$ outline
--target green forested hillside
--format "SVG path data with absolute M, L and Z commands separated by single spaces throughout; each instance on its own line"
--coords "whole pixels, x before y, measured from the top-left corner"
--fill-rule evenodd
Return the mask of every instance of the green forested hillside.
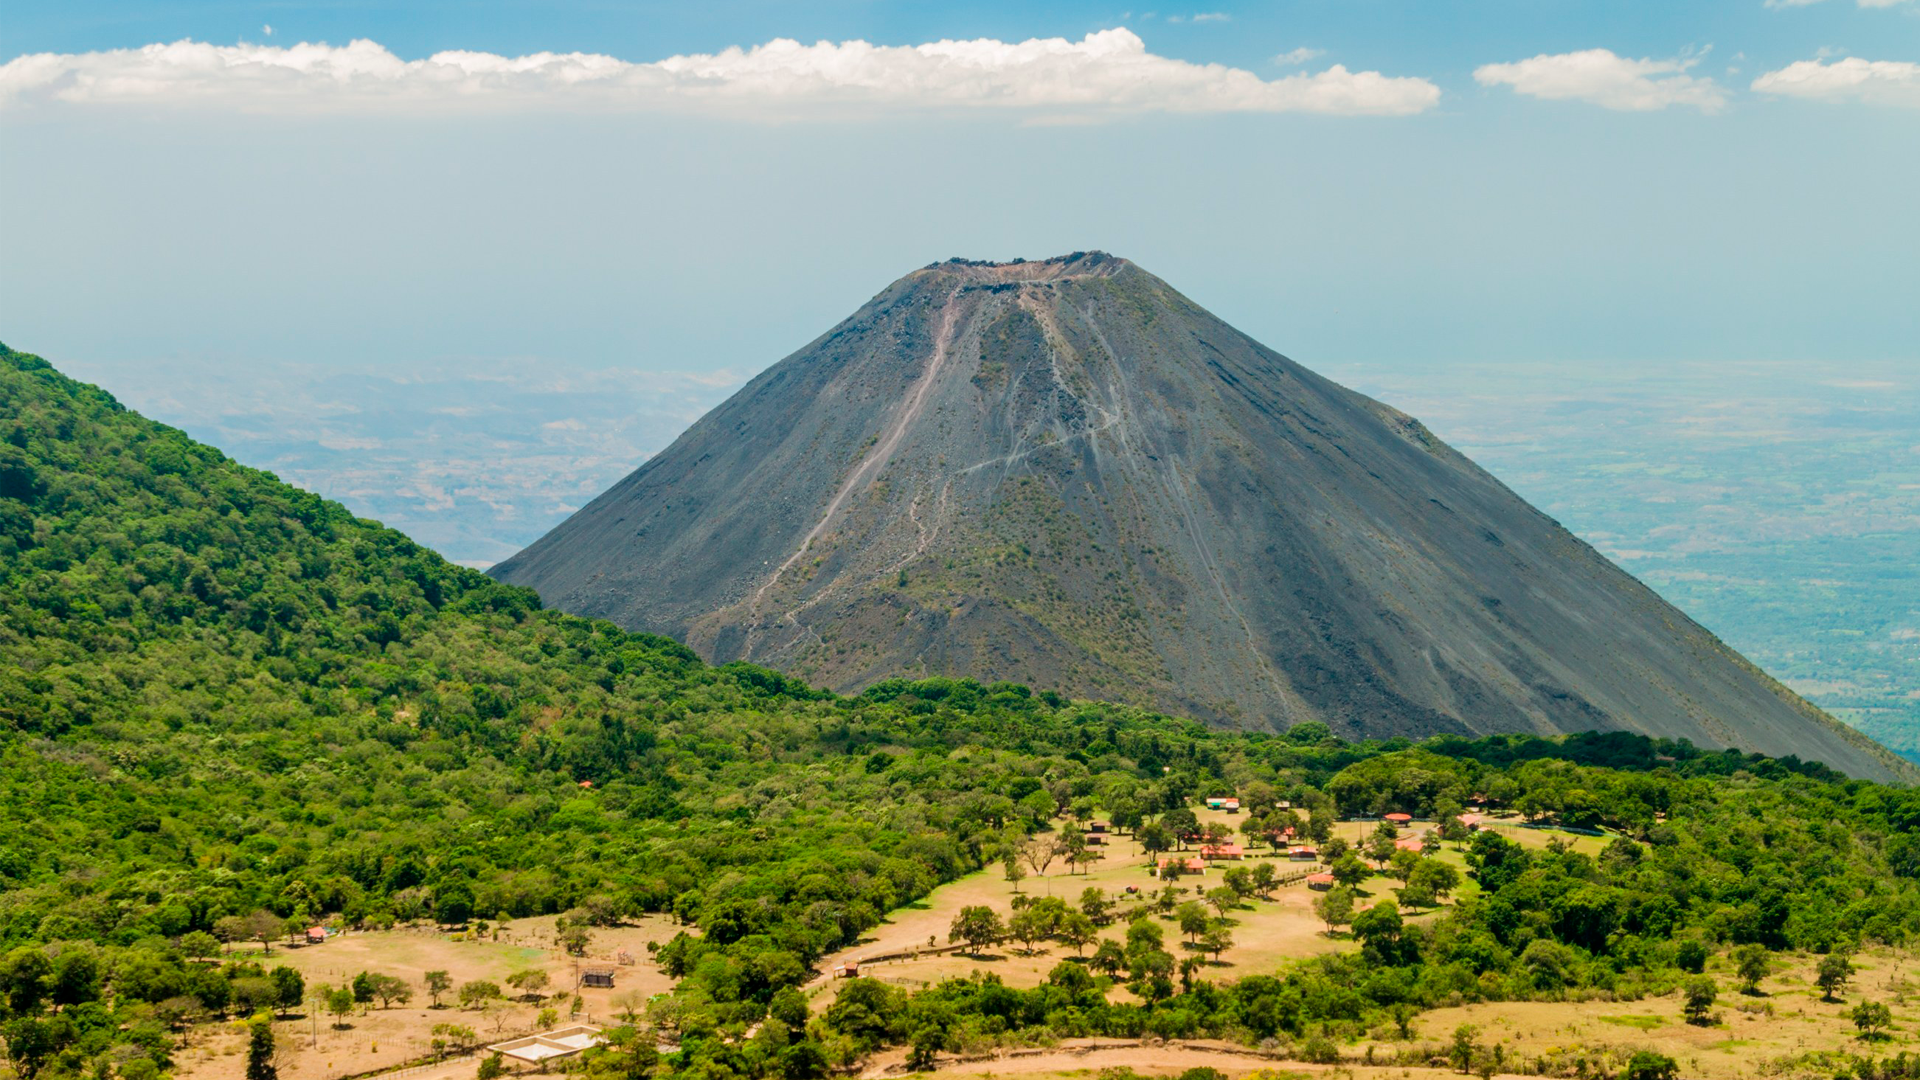
M 124 1077 L 164 1070 L 182 1006 L 235 1015 L 258 1003 L 239 991 L 260 973 L 185 964 L 199 933 L 235 933 L 236 920 L 461 921 L 583 909 L 592 919 L 666 910 L 698 927 L 665 957 L 683 979 L 675 1056 L 603 1053 L 589 1067 L 709 1076 L 808 1076 L 876 1045 L 944 1032 L 1213 1034 L 1237 1039 L 1343 1037 L 1399 1008 L 1600 988 L 1625 995 L 1671 985 L 1691 959 L 1682 942 L 1839 950 L 1920 931 L 1920 797 L 1809 766 L 1623 736 L 1343 744 L 1312 724 L 1283 736 L 1219 736 L 1186 721 L 966 680 L 885 683 L 856 698 L 829 696 L 752 666 L 707 667 L 676 643 L 541 610 L 532 595 L 451 565 L 402 537 L 139 417 L 31 356 L 0 350 L 0 950 L 0 1037 L 22 1075 L 90 1075 L 108 1058 Z M 1317 829 L 1339 809 L 1447 813 L 1475 792 L 1490 792 L 1531 813 L 1625 832 L 1600 859 L 1476 840 L 1478 896 L 1430 924 L 1370 923 L 1363 955 L 1317 960 L 1282 978 L 1174 982 L 1171 958 L 1144 937 L 1114 973 L 1146 1004 L 1107 1004 L 1107 977 L 1070 963 L 1033 992 L 967 982 L 898 1001 L 899 990 L 862 981 L 821 1017 L 780 992 L 891 909 L 990 862 L 1063 816 L 1097 809 L 1125 826 L 1180 814 L 1199 795 L 1238 790 L 1261 812 L 1286 799 Z

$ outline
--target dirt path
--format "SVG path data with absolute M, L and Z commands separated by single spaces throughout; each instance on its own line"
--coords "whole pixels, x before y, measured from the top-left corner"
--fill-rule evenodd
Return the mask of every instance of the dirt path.
M 920 414 L 945 362 L 959 310 L 955 303 L 959 290 L 955 289 L 944 302 L 940 328 L 936 335 L 933 352 L 924 371 L 877 440 L 873 450 L 849 474 L 829 502 L 823 514 L 794 551 L 754 593 L 752 609 L 757 617 L 759 606 L 765 595 L 808 550 L 817 538 L 822 535 L 851 496 L 871 482 L 890 459 L 904 435 Z M 745 653 L 750 657 L 753 651 L 750 645 Z

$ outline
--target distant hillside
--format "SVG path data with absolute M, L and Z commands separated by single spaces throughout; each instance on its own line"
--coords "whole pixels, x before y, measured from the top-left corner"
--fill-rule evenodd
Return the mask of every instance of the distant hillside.
M 1328 382 L 1235 331 L 1132 263 L 1096 253 L 1014 264 L 943 263 L 903 277 L 832 331 L 762 374 L 661 453 L 492 574 L 536 589 L 551 606 L 682 639 L 714 662 L 746 658 L 849 692 L 893 676 L 960 675 L 1019 681 L 1265 731 L 1321 720 L 1346 737 L 1618 729 L 1819 760 L 1864 777 L 1913 776 L 1910 766 L 1801 700 L 1402 413 Z

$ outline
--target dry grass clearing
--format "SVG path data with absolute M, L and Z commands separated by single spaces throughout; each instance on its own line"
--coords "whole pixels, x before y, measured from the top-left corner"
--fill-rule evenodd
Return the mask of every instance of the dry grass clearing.
M 1017 893 L 1032 897 L 1057 896 L 1076 906 L 1084 889 L 1097 886 L 1119 901 L 1123 913 L 1163 885 L 1149 873 L 1150 859 L 1130 837 L 1112 836 L 1102 859 L 1079 874 L 1056 862 L 1045 875 L 1028 877 L 1015 888 L 997 866 L 943 886 L 915 905 L 896 911 L 861 942 L 823 961 L 826 972 L 848 960 L 948 946 L 949 926 L 964 906 L 985 905 L 1007 918 Z M 1276 889 L 1271 900 L 1254 899 L 1232 913 L 1234 945 L 1209 969 L 1207 978 L 1221 980 L 1273 973 L 1301 958 L 1355 947 L 1347 937 L 1329 938 L 1310 905 L 1317 894 L 1298 884 Z M 861 966 L 861 974 L 913 988 L 979 972 L 994 972 L 1011 986 L 1028 987 L 1041 983 L 1054 965 L 1077 954 L 1060 943 L 1041 943 L 1031 955 L 1010 941 L 979 957 L 951 952 Z M 1183 900 L 1197 900 L 1204 891 L 1221 886 L 1226 867 L 1268 861 L 1283 875 L 1304 869 L 1304 865 L 1261 855 L 1238 862 L 1221 862 L 1204 874 L 1179 878 Z M 1168 947 L 1176 956 L 1188 954 L 1174 920 L 1161 919 Z M 837 991 L 834 980 L 813 984 L 818 1009 Z M 1389 879 L 1377 878 L 1364 887 L 1376 899 L 1388 898 Z M 1103 929 L 1102 937 L 1125 940 L 1125 915 Z M 1237 826 L 1243 817 L 1202 811 L 1198 818 Z M 1129 885 L 1141 890 L 1137 898 L 1127 898 L 1123 892 Z
M 1839 1001 L 1824 1002 L 1812 982 L 1818 957 L 1787 955 L 1776 957 L 1777 973 L 1762 983 L 1759 997 L 1742 994 L 1724 956 L 1709 970 L 1721 985 L 1716 1024 L 1698 1027 L 1684 1022 L 1679 994 L 1633 1002 L 1523 1002 L 1483 1004 L 1423 1013 L 1415 1023 L 1427 1040 L 1444 1041 L 1463 1022 L 1479 1027 L 1483 1042 L 1501 1042 L 1530 1057 L 1584 1048 L 1621 1047 L 1651 1049 L 1675 1058 L 1688 1080 L 1737 1080 L 1766 1074 L 1765 1064 L 1814 1052 L 1836 1051 L 1879 1056 L 1920 1047 L 1920 1003 L 1911 984 L 1916 967 L 1912 955 L 1881 949 L 1855 957 L 1858 975 Z M 1860 1040 L 1847 1012 L 1863 1000 L 1884 1002 L 1894 1010 L 1894 1031 L 1871 1043 Z
M 646 942 L 668 940 L 677 928 L 659 917 L 595 931 L 586 961 L 570 957 L 554 946 L 552 917 L 517 920 L 504 926 L 498 939 L 460 941 L 435 929 L 419 928 L 344 934 L 316 947 L 275 948 L 267 961 L 300 969 L 310 985 L 344 983 L 363 970 L 402 977 L 414 988 L 415 998 L 406 1005 L 383 1010 L 376 1004 L 349 1018 L 347 1027 L 335 1029 L 328 1018 L 303 1015 L 274 1024 L 283 1080 L 325 1080 L 416 1060 L 431 1053 L 432 1027 L 445 1022 L 470 1027 L 487 1043 L 534 1030 L 540 1008 L 555 1007 L 564 1023 L 568 1015 L 579 964 L 610 964 L 621 948 L 637 959 L 632 966 L 618 966 L 615 989 L 582 989 L 580 1019 L 611 1022 L 631 994 L 636 1002 L 671 989 L 673 983 L 647 960 Z M 433 1009 L 423 986 L 426 971 L 447 970 L 456 987 L 474 979 L 500 983 L 508 974 L 525 969 L 545 970 L 551 982 L 544 1002 L 514 1001 L 497 1011 L 460 1008 L 448 994 L 441 1008 Z M 190 1045 L 175 1056 L 181 1080 L 224 1080 L 242 1075 L 246 1037 L 235 1025 L 201 1028 Z M 447 1076 L 471 1076 L 473 1064 L 449 1065 Z M 409 1074 L 409 1080 L 436 1080 L 424 1074 Z M 257 954 L 257 946 L 236 953 Z

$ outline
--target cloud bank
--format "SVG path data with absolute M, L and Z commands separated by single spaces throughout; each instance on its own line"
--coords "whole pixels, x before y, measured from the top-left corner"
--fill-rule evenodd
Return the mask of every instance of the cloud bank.
M 1859 102 L 1920 108 L 1920 63 L 1893 61 L 1871 61 L 1850 57 L 1829 63 L 1813 60 L 1799 61 L 1756 78 L 1750 86 L 1755 92 L 1829 102 Z
M 729 109 L 797 115 L 831 106 L 1077 111 L 1087 113 L 1304 113 L 1395 116 L 1419 113 L 1436 105 L 1441 91 L 1428 79 L 1349 71 L 1342 65 L 1267 81 L 1246 70 L 1156 56 L 1131 30 L 1110 28 L 1074 41 L 1063 39 L 941 41 L 912 46 L 876 46 L 863 41 L 803 43 L 783 38 L 749 48 L 635 64 L 605 55 L 539 53 L 518 57 L 457 50 L 407 62 L 377 43 L 224 46 L 190 41 L 103 52 L 23 55 L 0 67 L 0 108 L 40 103 L 193 105 L 255 112 L 387 108 Z
M 1700 61 L 1698 57 L 1671 60 L 1633 59 L 1619 56 L 1604 48 L 1560 54 L 1544 54 L 1516 62 L 1483 65 L 1475 70 L 1474 77 L 1483 86 L 1508 85 L 1517 93 L 1549 100 L 1578 100 L 1621 111 L 1654 111 L 1677 105 L 1697 107 L 1705 112 L 1716 112 L 1726 104 L 1726 92 L 1711 79 L 1690 76 L 1684 73 Z

